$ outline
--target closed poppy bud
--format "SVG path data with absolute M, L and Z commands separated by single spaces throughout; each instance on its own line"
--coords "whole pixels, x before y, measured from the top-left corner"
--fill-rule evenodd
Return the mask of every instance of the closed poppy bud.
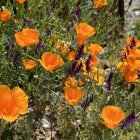
M 25 93 L 21 88 L 17 87 L 16 87 L 11 90 L 10 89 L 8 86 L 4 85 L 0 85 L 0 118 L 1 118 L 7 121 L 12 122 L 16 120 L 19 116 L 21 114 L 26 114 L 28 110 L 28 98 Z
M 23 64 L 26 70 L 30 70 L 36 67 L 37 65 L 37 64 L 34 60 L 30 59 L 24 59 L 23 62 Z
M 81 45 L 84 44 L 89 37 L 95 34 L 96 30 L 95 32 L 95 29 L 86 23 L 81 23 L 76 26 L 77 39 L 76 37 L 77 44 Z
M 105 126 L 109 128 L 116 128 L 121 121 L 125 118 L 125 114 L 119 107 L 113 106 L 108 106 L 104 107 L 101 114 L 104 121 Z
M 98 55 L 103 49 L 100 45 L 96 44 L 90 44 L 90 47 L 89 45 L 88 49 L 92 57 L 93 56 Z
M 102 7 L 106 5 L 107 5 L 107 0 L 93 0 L 93 4 L 94 3 L 96 8 Z
M 0 20 L 5 21 L 3 22 L 8 22 L 10 18 L 10 14 L 9 10 L 5 9 L 4 11 L 0 11 Z
M 64 63 L 64 62 L 60 56 L 51 52 L 45 52 L 42 56 L 40 62 L 41 64 L 47 71 L 51 71 L 57 69 L 63 65 Z
M 17 32 L 15 35 L 16 41 L 19 47 L 20 45 L 21 48 L 30 46 L 38 42 L 39 38 L 39 34 L 37 30 L 28 28 L 24 28 L 21 32 Z
M 82 97 L 83 97 L 84 93 L 81 88 L 80 88 L 76 86 L 71 86 L 69 87 L 64 87 L 64 90 L 65 98 L 69 105 L 75 105 L 79 102 Z
M 21 4 L 22 4 L 27 1 L 25 0 L 16 0 Z

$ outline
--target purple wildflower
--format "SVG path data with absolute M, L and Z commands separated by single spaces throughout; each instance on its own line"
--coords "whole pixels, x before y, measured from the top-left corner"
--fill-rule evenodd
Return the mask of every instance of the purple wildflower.
M 21 53 L 20 52 L 16 52 L 15 56 L 14 54 L 13 63 L 16 67 L 17 66 L 21 65 Z
M 131 112 L 128 116 L 127 118 L 126 116 L 126 118 L 122 123 L 120 127 L 122 129 L 125 127 L 127 127 L 131 124 L 135 122 L 138 118 L 139 117 L 136 117 L 134 112 Z
M 86 98 L 82 104 L 82 108 L 85 110 L 90 104 L 91 103 L 92 103 L 94 98 L 93 93 L 91 96 Z
M 52 11 L 54 11 L 54 8 L 55 10 L 57 0 L 52 0 L 51 3 L 52 7 Z
M 43 43 L 40 39 L 37 45 L 37 49 L 35 51 L 36 54 L 38 54 L 41 48 L 42 50 L 43 46 Z
M 80 18 L 80 8 L 78 7 L 75 12 L 75 15 L 78 17 L 76 18 Z
M 73 75 L 77 73 L 81 70 L 82 67 L 82 62 L 79 63 L 79 61 L 74 61 L 71 68 L 70 68 L 70 70 L 69 70 L 69 75 Z M 79 63 L 79 64 L 78 63 Z
M 106 86 L 107 90 L 110 90 L 112 85 L 111 82 L 111 81 L 113 77 L 113 72 L 110 72 L 108 79 L 106 81 Z
M 84 55 L 84 45 L 82 45 L 79 49 L 77 54 L 75 58 L 75 60 L 79 60 L 82 55 Z
M 13 58 L 13 54 L 14 42 L 14 38 L 11 38 L 8 44 L 6 44 L 6 47 L 7 55 L 9 59 Z
M 136 46 L 136 42 L 134 36 L 131 41 L 131 44 L 128 46 L 132 49 L 134 49 L 132 48 Z
M 90 63 L 92 60 L 92 56 L 90 54 L 86 62 L 86 70 L 89 71 L 91 70 Z
M 29 22 L 29 17 L 25 17 L 24 19 L 23 26 L 28 26 Z

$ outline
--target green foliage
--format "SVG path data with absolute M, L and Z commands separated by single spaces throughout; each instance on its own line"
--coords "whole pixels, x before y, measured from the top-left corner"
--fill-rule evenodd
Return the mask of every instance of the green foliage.
M 58 137 L 62 140 L 87 140 L 91 139 L 98 140 L 118 140 L 121 138 L 122 140 L 129 139 L 129 135 L 131 134 L 132 139 L 137 140 L 139 137 L 139 128 L 140 124 L 138 121 L 124 129 L 117 128 L 111 129 L 105 127 L 102 122 L 101 112 L 104 106 L 111 105 L 120 107 L 126 114 L 126 117 L 132 110 L 139 114 L 140 102 L 139 104 L 140 96 L 139 97 L 140 89 L 139 83 L 126 83 L 116 66 L 116 62 L 120 62 L 122 53 L 120 53 L 125 46 L 125 39 L 119 38 L 122 34 L 120 24 L 120 17 L 116 16 L 110 10 L 111 2 L 110 0 L 110 5 L 97 9 L 95 8 L 90 0 L 86 1 L 74 0 L 57 0 L 55 4 L 48 0 L 27 0 L 25 4 L 20 4 L 15 0 L 12 2 L 9 0 L 0 4 L 1 4 L 11 11 L 11 19 L 6 23 L 0 21 L 0 84 L 4 84 L 10 86 L 11 89 L 18 85 L 20 87 L 25 91 L 29 98 L 29 109 L 34 110 L 27 113 L 27 114 L 19 117 L 18 120 L 12 123 L 2 122 L 0 131 L 1 131 L 1 140 L 24 140 L 24 139 L 28 140 L 37 139 L 35 133 L 42 118 L 46 116 L 49 118 L 51 123 L 51 127 L 49 131 L 53 131 L 55 127 L 58 129 Z M 102 74 L 106 80 L 109 74 L 106 69 L 113 71 L 113 78 L 111 82 L 112 86 L 111 90 L 107 90 L 105 85 L 101 85 L 96 81 L 87 76 L 81 72 L 75 75 L 76 78 L 84 77 L 85 81 L 85 85 L 80 87 L 84 90 L 85 95 L 77 105 L 73 106 L 68 105 L 64 98 L 63 88 L 72 62 L 68 61 L 65 54 L 55 48 L 58 39 L 66 41 L 67 46 L 71 46 L 76 53 L 79 47 L 76 43 L 76 35 L 75 26 L 81 22 L 85 22 L 92 26 L 96 29 L 96 34 L 88 39 L 85 46 L 89 46 L 89 44 L 94 43 L 100 44 L 105 50 L 98 56 L 100 62 L 97 68 L 104 68 L 106 72 Z M 40 35 L 40 39 L 43 43 L 43 47 L 36 53 L 37 48 L 37 44 L 22 49 L 17 45 L 14 34 L 27 27 L 39 30 Z M 65 61 L 64 66 L 51 72 L 46 71 L 41 65 L 39 60 L 45 51 L 50 51 L 60 55 Z M 38 65 L 35 69 L 27 71 L 23 65 L 23 59 L 27 59 L 25 58 L 34 59 Z M 90 105 L 93 111 L 85 110 L 81 107 L 81 103 L 85 100 L 87 96 L 93 94 L 94 98 L 93 101 Z M 140 40 L 139 28 L 140 30 L 140 23 L 139 20 L 136 24 L 135 34 Z M 45 113 L 45 109 L 49 106 L 50 114 L 47 116 Z M 13 23 L 16 18 L 17 23 Z

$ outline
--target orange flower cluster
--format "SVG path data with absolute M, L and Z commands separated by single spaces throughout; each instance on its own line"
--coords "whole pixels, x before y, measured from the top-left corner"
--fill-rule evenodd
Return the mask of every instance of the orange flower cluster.
M 4 11 L 0 11 L 0 20 L 5 21 L 3 22 L 8 22 L 11 16 L 10 15 L 10 11 L 6 9 Z
M 99 8 L 104 6 L 107 5 L 107 0 L 93 0 L 93 2 L 96 8 Z
M 64 63 L 64 62 L 61 57 L 57 54 L 55 54 L 51 52 L 45 52 L 44 54 L 43 52 L 42 59 L 40 61 L 41 65 L 48 71 L 51 71 L 57 69 L 63 65 Z
M 140 46 L 140 41 L 133 37 L 128 37 L 127 40 L 127 45 L 125 49 L 124 47 L 123 54 L 123 61 L 116 64 L 120 71 L 126 82 L 139 82 L 138 75 L 139 70 L 140 72 L 140 48 L 139 50 Z
M 28 98 L 25 93 L 21 88 L 17 87 L 16 87 L 11 90 L 10 89 L 7 85 L 0 85 L 0 118 L 5 120 L 8 121 L 12 122 L 16 120 L 19 116 L 21 114 L 26 114 L 28 110 Z
M 101 115 L 104 121 L 105 122 L 103 122 L 106 127 L 111 128 L 116 128 L 121 121 L 125 118 L 125 114 L 119 107 L 113 106 L 107 106 L 103 108 Z
M 99 61 L 97 57 L 95 56 L 98 55 L 103 49 L 100 45 L 96 44 L 90 44 L 90 47 L 89 45 L 88 49 L 90 53 L 90 54 L 86 59 L 86 65 L 84 65 L 83 70 L 84 70 L 84 74 L 85 74 L 90 77 L 97 81 L 98 83 L 102 85 L 104 84 L 104 80 L 105 80 L 103 76 L 101 75 L 104 73 L 104 69 L 96 68 L 96 67 L 99 63 Z
M 39 32 L 37 30 L 28 28 L 24 28 L 21 32 L 17 32 L 15 35 L 16 41 L 19 47 L 24 48 L 24 47 L 28 47 L 38 42 L 39 40 Z

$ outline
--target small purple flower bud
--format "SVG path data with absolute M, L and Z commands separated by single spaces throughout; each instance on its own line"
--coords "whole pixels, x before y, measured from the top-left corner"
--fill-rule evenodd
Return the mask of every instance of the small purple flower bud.
M 77 54 L 75 58 L 75 60 L 79 60 L 82 55 L 84 55 L 84 45 L 82 45 L 79 49 Z
M 72 66 L 69 71 L 69 75 L 71 75 L 71 76 L 79 72 L 81 69 L 83 65 L 82 66 L 82 62 L 80 62 L 80 64 L 78 64 L 79 62 L 78 61 L 74 61 L 72 65 Z
M 132 49 L 134 49 L 132 48 L 136 46 L 136 42 L 134 36 L 131 41 L 131 44 L 128 46 Z
M 21 56 L 20 52 L 16 52 L 15 56 L 14 54 L 13 62 L 15 66 L 17 66 L 21 65 Z
M 91 96 L 86 98 L 82 104 L 82 108 L 85 110 L 90 104 L 91 103 L 92 103 L 94 98 L 93 93 Z
M 90 63 L 92 61 L 92 57 L 93 56 L 89 55 L 87 60 L 86 63 L 86 70 L 89 72 L 91 70 Z
M 28 26 L 29 22 L 29 17 L 25 17 L 24 19 L 23 26 Z
M 42 50 L 43 46 L 43 43 L 40 39 L 37 45 L 37 49 L 35 51 L 36 54 L 38 54 L 41 48 Z
M 111 81 L 113 77 L 113 72 L 110 72 L 108 79 L 106 81 L 106 86 L 107 90 L 110 90 L 112 85 L 111 82 Z
M 122 123 L 120 127 L 122 129 L 129 126 L 131 124 L 135 122 L 138 118 L 139 117 L 136 117 L 134 112 L 131 112 L 128 116 L 127 118 L 126 116 L 126 118 Z
M 52 11 L 54 11 L 54 8 L 55 10 L 57 0 L 52 0 L 51 3 L 52 7 Z

